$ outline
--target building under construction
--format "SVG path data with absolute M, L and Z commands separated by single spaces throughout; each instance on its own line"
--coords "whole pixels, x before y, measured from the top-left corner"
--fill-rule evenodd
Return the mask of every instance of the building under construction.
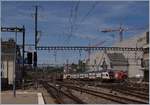
M 90 57 L 90 61 L 86 63 L 89 65 L 89 70 L 94 71 L 100 70 L 107 67 L 108 69 L 119 70 L 127 71 L 128 73 L 128 77 L 131 78 L 143 78 L 144 76 L 144 80 L 148 81 L 148 77 L 149 71 L 148 67 L 150 66 L 148 65 L 149 59 L 149 32 L 145 32 L 141 35 L 139 35 L 135 37 L 133 37 L 129 39 L 119 42 L 113 45 L 113 47 L 121 47 L 138 48 L 143 48 L 145 49 L 143 53 L 136 51 L 129 52 L 117 51 L 113 51 L 109 52 L 105 51 L 97 53 L 92 54 Z

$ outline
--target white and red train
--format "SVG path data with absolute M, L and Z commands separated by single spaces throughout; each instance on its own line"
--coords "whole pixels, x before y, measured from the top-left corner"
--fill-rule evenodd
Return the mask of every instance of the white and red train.
M 93 80 L 108 81 L 116 81 L 114 80 L 119 81 L 125 81 L 123 80 L 127 79 L 127 73 L 123 71 L 115 70 L 117 71 L 111 70 L 102 70 L 100 71 L 95 71 L 84 73 L 70 74 L 64 74 L 63 79 L 67 79 L 82 80 Z

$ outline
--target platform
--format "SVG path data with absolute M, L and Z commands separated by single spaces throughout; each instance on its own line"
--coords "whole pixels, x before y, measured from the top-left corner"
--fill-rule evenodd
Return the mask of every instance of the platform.
M 32 92 L 28 92 L 22 91 L 16 92 L 16 97 L 14 97 L 13 92 L 14 91 L 3 91 L 5 92 L 1 92 L 1 104 L 44 104 L 43 97 L 42 99 L 42 94 L 40 93 Z

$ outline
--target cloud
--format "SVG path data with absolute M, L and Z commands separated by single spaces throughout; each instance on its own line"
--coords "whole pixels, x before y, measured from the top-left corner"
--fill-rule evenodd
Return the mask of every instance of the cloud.
M 105 38 L 109 37 L 105 35 L 99 31 L 105 28 L 116 28 L 117 25 L 119 28 L 120 20 L 119 19 L 121 15 L 121 18 L 133 14 L 131 10 L 131 6 L 135 6 L 136 3 L 134 2 L 99 2 L 98 4 L 92 12 L 85 21 L 80 23 L 79 21 L 76 22 L 77 26 L 75 27 L 79 28 L 73 33 L 74 37 L 77 37 L 83 39 L 95 39 L 100 37 L 98 36 L 104 36 L 101 38 Z M 69 19 L 70 9 L 68 5 L 67 4 L 63 6 L 61 5 L 56 5 L 48 7 L 48 5 L 48 3 L 46 4 L 44 4 L 43 3 L 44 12 L 43 10 L 39 8 L 39 14 L 38 19 L 39 29 L 43 30 L 46 34 L 58 35 L 58 34 L 62 35 L 64 31 L 69 37 L 70 24 L 68 21 Z M 18 10 L 19 5 L 15 6 L 14 4 L 13 6 L 9 5 L 9 6 L 4 8 L 2 12 L 3 17 L 5 21 L 15 21 L 13 22 L 19 21 L 20 23 L 25 22 L 31 25 L 30 21 L 34 22 L 34 17 L 32 16 L 35 11 L 34 12 L 34 7 L 31 7 L 32 4 L 33 6 L 32 1 L 31 4 L 28 6 L 31 8 L 26 7 L 26 4 L 19 4 L 25 6 L 19 9 Z M 87 10 L 91 8 L 87 7 L 89 6 L 81 5 L 85 3 L 83 2 L 79 5 L 78 12 L 78 19 L 82 19 L 82 16 L 86 15 L 86 11 L 89 11 Z M 57 7 L 65 7 L 61 9 Z M 91 2 L 86 3 L 89 5 Z M 53 4 L 51 1 L 49 4 Z M 47 5 L 47 6 L 44 6 L 45 5 Z M 123 21 L 124 22 L 127 20 Z

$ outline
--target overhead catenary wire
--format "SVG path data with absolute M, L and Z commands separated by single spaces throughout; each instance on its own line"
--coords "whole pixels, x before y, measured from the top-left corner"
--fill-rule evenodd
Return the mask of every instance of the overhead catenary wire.
M 98 4 L 98 1 L 95 1 L 95 2 L 90 9 L 81 20 L 81 22 L 83 22 L 87 19 L 85 18 L 88 18 L 92 12 Z
M 68 34 L 67 32 L 68 35 L 66 36 L 68 36 L 66 40 L 65 39 L 65 43 L 69 44 L 70 40 L 71 42 L 71 37 L 75 35 L 75 33 L 78 29 L 78 25 L 85 21 L 90 15 L 93 10 L 95 9 L 96 5 L 98 5 L 98 1 L 95 1 L 91 8 L 90 9 L 83 17 L 83 18 L 80 19 L 82 20 L 78 20 L 79 18 L 79 9 L 80 1 L 77 2 L 71 6 L 70 13 L 69 21 L 70 27 Z
M 75 31 L 77 23 L 76 24 L 77 20 L 77 15 L 78 17 L 77 13 L 78 15 L 78 9 L 80 1 L 78 1 L 78 3 L 77 1 L 75 5 L 74 3 L 71 7 L 69 20 L 70 28 L 69 34 L 67 39 L 67 43 L 69 43 L 71 39 L 71 38 L 73 35 Z

